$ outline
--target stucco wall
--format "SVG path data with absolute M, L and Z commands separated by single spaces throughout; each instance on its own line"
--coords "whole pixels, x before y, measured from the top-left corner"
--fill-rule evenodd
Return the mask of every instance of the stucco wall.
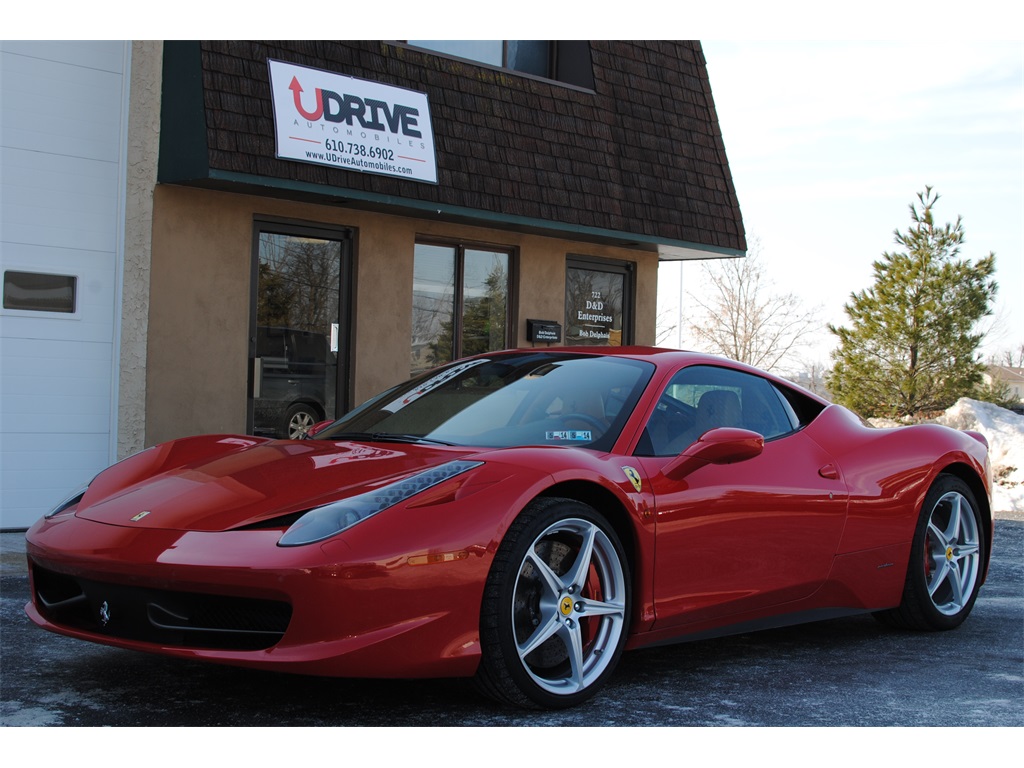
M 518 249 L 518 305 L 514 309 L 516 341 L 525 346 L 525 320 L 535 318 L 563 321 L 566 255 L 577 254 L 637 262 L 635 337 L 639 344 L 654 343 L 657 258 L 655 254 L 509 232 L 236 194 L 162 185 L 155 192 L 146 402 L 146 445 L 189 434 L 245 431 L 253 220 L 259 216 L 278 217 L 298 222 L 356 229 L 351 381 L 355 404 L 409 376 L 413 252 L 416 237 L 436 237 L 502 245 Z
M 161 93 L 162 42 L 157 41 L 133 41 L 131 52 L 130 103 L 127 156 L 123 287 L 122 292 L 119 382 L 117 407 L 118 411 L 117 457 L 121 458 L 145 448 L 147 338 L 150 274 L 153 197 L 158 164 Z

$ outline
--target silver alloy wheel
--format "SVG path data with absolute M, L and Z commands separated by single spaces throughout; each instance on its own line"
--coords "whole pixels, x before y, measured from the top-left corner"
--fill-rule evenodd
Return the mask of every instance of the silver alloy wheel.
M 981 562 L 981 551 L 977 517 L 968 500 L 960 492 L 950 491 L 940 497 L 930 512 L 924 543 L 925 551 L 924 563 L 926 588 L 932 604 L 942 615 L 953 616 L 960 612 L 973 595 L 980 572 Z
M 309 411 L 303 410 L 298 410 L 289 419 L 287 430 L 289 439 L 297 440 L 305 437 L 309 430 L 316 422 L 315 417 Z
M 522 666 L 533 681 L 542 689 L 555 695 L 570 695 L 584 690 L 598 679 L 613 660 L 626 625 L 626 579 L 615 546 L 602 529 L 589 520 L 570 518 L 553 523 L 534 540 L 520 564 L 511 607 L 515 645 Z

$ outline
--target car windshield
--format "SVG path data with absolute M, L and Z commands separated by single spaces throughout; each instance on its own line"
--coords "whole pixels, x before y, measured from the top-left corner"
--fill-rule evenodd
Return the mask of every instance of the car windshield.
M 319 440 L 365 439 L 384 440 L 418 440 L 465 446 L 504 447 L 535 445 L 569 445 L 609 451 L 654 370 L 653 364 L 623 358 L 533 350 L 465 360 L 426 373 L 369 400 L 315 436 Z

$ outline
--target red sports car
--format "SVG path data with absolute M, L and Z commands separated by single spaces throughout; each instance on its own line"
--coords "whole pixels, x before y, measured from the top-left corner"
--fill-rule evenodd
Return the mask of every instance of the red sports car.
M 72 637 L 168 655 L 303 673 L 358 677 L 474 676 L 484 693 L 522 706 L 563 707 L 589 698 L 608 679 L 624 649 L 866 612 L 903 627 L 930 630 L 955 628 L 969 615 L 987 571 L 992 530 L 987 447 L 982 436 L 928 424 L 891 430 L 866 427 L 854 414 L 770 375 L 737 363 L 702 354 L 643 348 L 519 349 L 461 360 L 389 389 L 305 440 L 275 440 L 230 434 L 184 438 L 147 449 L 111 467 L 33 526 L 26 537 L 33 596 L 26 612 L 39 625 Z

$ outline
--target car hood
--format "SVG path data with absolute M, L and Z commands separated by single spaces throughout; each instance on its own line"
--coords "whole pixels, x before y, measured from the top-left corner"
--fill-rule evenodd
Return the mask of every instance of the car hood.
M 131 527 L 202 531 L 222 531 L 255 524 L 352 496 L 474 452 L 470 449 L 401 444 L 315 441 L 220 441 L 224 446 L 201 445 L 203 457 L 169 467 L 155 465 L 139 479 L 139 467 L 131 467 L 131 458 L 99 475 L 75 510 L 78 517 L 101 523 Z M 152 449 L 170 456 L 175 453 L 173 443 Z M 159 461 L 159 453 L 145 458 L 140 453 L 138 463 Z M 130 478 L 128 483 L 118 483 L 119 478 Z

